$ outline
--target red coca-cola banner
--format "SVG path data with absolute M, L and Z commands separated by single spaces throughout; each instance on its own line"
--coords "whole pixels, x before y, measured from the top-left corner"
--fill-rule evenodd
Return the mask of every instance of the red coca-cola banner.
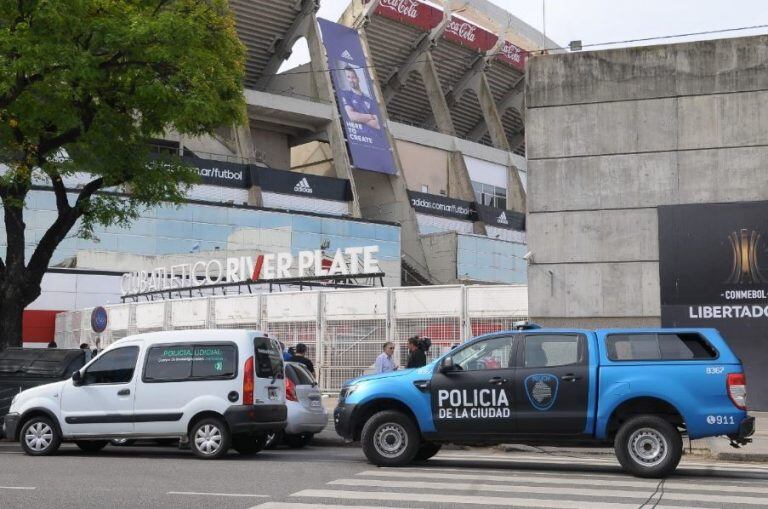
M 456 16 L 452 16 L 443 34 L 444 39 L 480 52 L 485 52 L 493 48 L 498 40 L 498 36 L 468 21 Z
M 528 55 L 528 52 L 511 43 L 508 41 L 504 41 L 497 57 L 500 61 L 504 62 L 517 69 L 523 72 Z
M 429 31 L 438 26 L 444 16 L 441 10 L 431 5 L 423 3 L 417 0 L 381 0 L 375 12 L 380 15 L 399 22 L 417 27 L 425 31 Z

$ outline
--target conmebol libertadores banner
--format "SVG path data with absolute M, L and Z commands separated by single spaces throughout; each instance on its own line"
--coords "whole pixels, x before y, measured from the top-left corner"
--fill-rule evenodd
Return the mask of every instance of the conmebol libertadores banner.
M 322 19 L 318 19 L 328 59 L 328 63 L 339 107 L 352 165 L 360 169 L 391 174 L 397 173 L 384 121 L 379 110 L 358 32 L 353 29 Z

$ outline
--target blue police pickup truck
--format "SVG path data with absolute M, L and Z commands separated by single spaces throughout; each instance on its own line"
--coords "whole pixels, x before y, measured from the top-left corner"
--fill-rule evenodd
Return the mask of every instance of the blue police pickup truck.
M 535 445 L 612 446 L 624 470 L 641 477 L 662 477 L 675 470 L 681 458 L 684 434 L 692 439 L 726 435 L 734 446 L 746 445 L 754 431 L 754 419 L 746 412 L 746 381 L 741 363 L 715 329 L 545 329 L 528 323 L 519 329 L 480 336 L 446 353 L 424 367 L 361 377 L 344 383 L 334 415 L 336 433 L 349 440 L 360 440 L 367 459 L 378 466 L 401 466 L 413 461 L 424 461 L 437 453 L 443 443 L 479 444 L 518 443 Z

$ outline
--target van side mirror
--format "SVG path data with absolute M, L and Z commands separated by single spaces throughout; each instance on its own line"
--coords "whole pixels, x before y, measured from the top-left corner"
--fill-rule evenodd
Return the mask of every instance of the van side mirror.
M 78 370 L 73 373 L 72 377 L 73 385 L 76 386 L 81 386 L 83 382 L 82 375 L 80 370 Z
M 456 370 L 452 357 L 446 357 L 441 361 L 440 366 L 440 370 L 439 368 L 440 373 L 447 373 L 452 372 Z

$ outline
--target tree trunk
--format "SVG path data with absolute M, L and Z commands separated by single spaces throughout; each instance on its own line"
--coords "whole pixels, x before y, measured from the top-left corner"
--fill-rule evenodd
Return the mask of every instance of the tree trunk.
M 18 347 L 22 346 L 22 326 L 23 312 L 26 305 L 20 301 L 17 292 L 12 292 L 2 291 L 0 294 L 0 350 L 10 347 Z

